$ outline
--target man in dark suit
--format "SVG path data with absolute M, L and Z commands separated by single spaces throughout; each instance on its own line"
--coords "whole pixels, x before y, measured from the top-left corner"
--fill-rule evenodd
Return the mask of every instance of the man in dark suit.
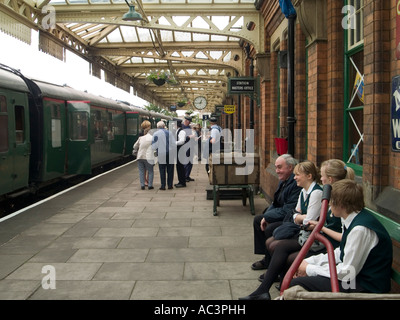
M 254 254 L 263 254 L 265 255 L 263 259 L 252 264 L 252 269 L 255 270 L 267 269 L 271 258 L 269 252 L 267 251 L 265 243 L 268 238 L 272 236 L 272 232 L 280 225 L 287 214 L 292 212 L 297 203 L 301 188 L 294 179 L 294 175 L 293 170 L 297 163 L 297 162 L 290 154 L 284 154 L 277 158 L 275 162 L 275 170 L 280 181 L 272 203 L 262 214 L 255 217 L 253 222 L 254 234 Z

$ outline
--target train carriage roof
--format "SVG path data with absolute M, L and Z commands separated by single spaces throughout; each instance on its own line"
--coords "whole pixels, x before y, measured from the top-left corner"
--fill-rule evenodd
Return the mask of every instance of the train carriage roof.
M 29 90 L 26 84 L 22 78 L 16 74 L 10 71 L 0 68 L 0 88 L 12 89 L 15 90 L 25 92 L 29 92 Z
M 89 93 L 77 90 L 67 86 L 62 86 L 36 80 L 34 81 L 39 87 L 44 97 L 48 97 L 63 100 L 75 100 L 90 101 L 90 104 L 101 107 L 105 107 L 117 110 L 128 111 L 130 110 L 129 106 L 111 99 L 106 98 L 97 96 Z

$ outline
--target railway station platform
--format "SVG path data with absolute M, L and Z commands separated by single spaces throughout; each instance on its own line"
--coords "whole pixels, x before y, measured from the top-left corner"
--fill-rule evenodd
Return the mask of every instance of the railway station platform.
M 141 190 L 136 161 L 110 171 L 0 223 L 0 299 L 65 300 L 95 300 L 235 300 L 254 291 L 260 283 L 257 279 L 262 272 L 251 270 L 250 265 L 261 257 L 253 254 L 253 218 L 248 205 L 243 208 L 241 200 L 222 200 L 218 209 L 218 216 L 213 216 L 213 200 L 207 200 L 206 189 L 210 184 L 203 164 L 193 166 L 192 177 L 196 180 L 188 183 L 186 188 L 159 191 L 160 181 L 157 166 L 155 170 L 154 190 Z M 257 194 L 254 198 L 255 211 L 258 215 L 267 205 L 265 200 Z M 274 299 L 280 293 L 273 287 L 270 294 Z

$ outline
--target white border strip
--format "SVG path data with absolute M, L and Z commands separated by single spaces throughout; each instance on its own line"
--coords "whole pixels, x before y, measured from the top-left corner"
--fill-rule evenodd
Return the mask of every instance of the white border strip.
M 108 171 L 95 176 L 76 185 L 60 192 L 47 198 L 37 202 L 29 206 L 15 212 L 0 219 L 0 223 L 28 210 L 48 201 L 57 197 L 74 189 L 78 187 L 94 180 L 102 176 L 114 171 L 131 164 L 137 161 L 136 159 L 123 165 L 122 165 Z

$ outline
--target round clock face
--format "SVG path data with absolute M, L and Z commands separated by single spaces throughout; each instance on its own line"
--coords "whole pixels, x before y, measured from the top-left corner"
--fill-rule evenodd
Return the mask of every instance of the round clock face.
M 207 102 L 206 98 L 202 96 L 199 96 L 194 99 L 194 104 L 195 108 L 200 109 L 200 110 L 205 108 L 207 106 Z

